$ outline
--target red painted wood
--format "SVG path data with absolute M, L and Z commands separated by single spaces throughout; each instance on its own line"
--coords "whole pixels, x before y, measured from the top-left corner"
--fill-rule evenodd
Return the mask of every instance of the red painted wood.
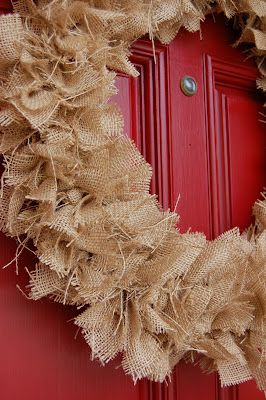
M 250 220 L 250 207 L 265 182 L 263 126 L 258 122 L 258 115 L 262 102 L 255 92 L 254 80 L 257 72 L 252 62 L 243 63 L 244 56 L 239 49 L 234 49 L 229 46 L 235 40 L 231 30 L 219 17 L 215 25 L 209 17 L 202 28 L 203 41 L 198 34 L 182 32 L 170 46 L 156 45 L 154 65 L 152 46 L 148 41 L 140 40 L 134 45 L 132 59 L 140 72 L 140 77 L 135 79 L 120 75 L 118 81 L 120 92 L 116 99 L 125 114 L 125 131 L 136 143 L 148 161 L 153 165 L 154 173 L 151 190 L 158 194 L 164 208 L 173 208 L 180 192 L 181 198 L 177 210 L 181 215 L 181 229 L 203 230 L 210 238 L 234 225 L 247 226 Z M 123 373 L 117 360 L 104 368 L 89 360 L 89 350 L 80 335 L 74 340 L 76 331 L 71 321 L 67 323 L 76 314 L 74 309 L 60 306 L 45 300 L 34 303 L 24 298 L 16 288 L 18 282 L 22 287 L 27 279 L 23 272 L 23 265 L 31 266 L 35 262 L 28 253 L 24 253 L 20 263 L 20 276 L 16 276 L 12 267 L 1 273 L 0 304 L 1 321 L 0 340 L 2 362 L 0 366 L 0 399 L 7 400 L 27 399 L 76 400 L 90 399 L 97 400 L 196 400 L 259 400 L 263 398 L 252 382 L 233 388 L 221 390 L 216 374 L 204 375 L 197 368 L 180 362 L 172 376 L 171 383 L 161 385 L 143 381 L 135 386 Z M 198 94 L 188 99 L 181 92 L 179 86 L 180 78 L 186 74 L 194 76 L 198 83 Z M 15 242 L 1 235 L 1 265 L 7 262 L 15 255 Z M 7 4 L 1 0 L 0 11 Z M 220 41 L 217 47 L 217 36 Z

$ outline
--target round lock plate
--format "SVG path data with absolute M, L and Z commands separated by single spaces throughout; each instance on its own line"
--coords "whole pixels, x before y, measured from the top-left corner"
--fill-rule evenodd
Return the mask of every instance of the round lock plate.
M 187 96 L 192 96 L 196 94 L 197 90 L 197 84 L 194 78 L 190 76 L 185 76 L 181 79 L 180 84 L 180 86 L 183 93 Z

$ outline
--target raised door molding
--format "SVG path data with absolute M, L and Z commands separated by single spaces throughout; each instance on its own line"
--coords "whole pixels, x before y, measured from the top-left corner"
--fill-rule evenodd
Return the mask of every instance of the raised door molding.
M 126 128 L 126 132 L 135 143 L 146 160 L 152 165 L 153 171 L 153 176 L 151 184 L 151 192 L 157 194 L 160 202 L 164 208 L 170 207 L 171 186 L 170 181 L 169 155 L 170 131 L 170 108 L 169 85 L 168 54 L 168 47 L 156 43 L 154 52 L 150 40 L 143 39 L 136 42 L 132 47 L 130 60 L 136 67 L 139 73 L 139 77 L 135 78 L 119 73 L 118 76 L 118 86 L 122 93 L 122 97 L 118 94 L 117 99 L 125 116 Z
M 228 95 L 237 94 L 237 91 L 248 92 L 254 93 L 256 89 L 256 69 L 243 65 L 235 65 L 213 57 L 206 53 L 204 61 L 205 93 L 207 140 L 208 145 L 207 154 L 208 159 L 209 191 L 210 231 L 213 238 L 232 227 L 232 212 L 231 189 L 230 162 L 230 136 L 228 120 L 230 113 L 228 102 Z
M 137 145 L 140 151 L 147 161 L 152 165 L 153 171 L 153 176 L 151 184 L 151 192 L 157 194 L 160 202 L 164 209 L 170 208 L 171 191 L 169 146 L 170 144 L 170 108 L 171 100 L 169 94 L 169 85 L 168 46 L 166 46 L 156 43 L 154 50 L 150 41 L 144 39 L 136 42 L 131 49 L 132 53 L 131 62 L 133 62 L 140 74 L 138 78 L 130 78 L 131 95 L 130 99 L 131 105 L 131 137 Z M 175 389 L 175 375 L 173 374 L 172 379 L 172 383 L 166 383 L 160 384 L 144 380 L 139 383 L 141 400 L 176 400 Z

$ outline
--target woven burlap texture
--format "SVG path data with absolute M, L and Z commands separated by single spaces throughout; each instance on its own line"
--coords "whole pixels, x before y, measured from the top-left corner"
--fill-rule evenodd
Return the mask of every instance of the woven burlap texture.
M 123 135 L 123 119 L 120 110 L 108 100 L 116 92 L 114 70 L 137 76 L 138 72 L 128 59 L 130 44 L 145 33 L 165 44 L 171 41 L 181 27 L 195 32 L 207 13 L 223 11 L 227 17 L 234 17 L 242 31 L 239 42 L 249 42 L 251 54 L 256 55 L 261 77 L 258 81 L 259 87 L 266 91 L 266 2 L 262 0 L 218 1 L 192 0 L 90 0 L 84 1 L 64 0 L 14 1 L 14 14 L 0 17 L 0 75 L 2 83 L 0 97 L 1 152 L 4 158 L 0 210 L 1 229 L 10 236 L 19 238 L 18 254 L 29 239 L 33 241 L 39 261 L 35 269 L 30 271 L 29 296 L 35 300 L 46 296 L 60 303 L 74 305 L 80 310 L 75 320 L 91 350 L 92 357 L 106 363 L 122 352 L 122 367 L 135 381 L 144 377 L 161 382 L 168 376 L 176 363 L 183 358 L 188 361 L 196 358 L 204 370 L 219 372 L 222 385 L 234 384 L 255 378 L 259 388 L 266 389 L 266 328 L 265 323 L 266 301 L 265 276 L 266 246 L 266 200 L 259 201 L 254 205 L 255 225 L 242 235 L 236 228 L 208 242 L 203 234 L 193 233 L 181 234 L 176 228 L 177 216 L 169 211 L 163 212 L 155 197 L 149 194 L 151 170 L 132 142 Z

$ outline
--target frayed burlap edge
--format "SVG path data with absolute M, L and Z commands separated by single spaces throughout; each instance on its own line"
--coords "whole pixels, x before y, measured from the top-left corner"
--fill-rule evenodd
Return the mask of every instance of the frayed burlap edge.
M 235 384 L 255 377 L 259 388 L 266 389 L 265 286 L 266 235 L 266 202 L 264 198 L 254 205 L 255 225 L 242 235 L 235 228 L 209 243 L 201 233 L 180 234 L 175 227 L 177 217 L 174 213 L 162 211 L 155 197 L 149 194 L 151 170 L 131 141 L 123 136 L 123 118 L 118 108 L 107 101 L 116 91 L 114 69 L 137 77 L 137 71 L 128 59 L 128 48 L 133 41 L 145 34 L 164 43 L 171 41 L 182 26 L 190 31 L 197 31 L 207 12 L 223 11 L 227 17 L 235 16 L 242 31 L 238 42 L 251 43 L 251 54 L 255 56 L 261 76 L 258 80 L 258 87 L 266 91 L 266 2 L 261 0 L 241 0 L 235 3 L 230 0 L 188 0 L 144 1 L 90 0 L 84 1 L 66 0 L 50 1 L 14 0 L 14 14 L 0 17 L 0 74 L 2 83 L 0 101 L 1 152 L 4 157 L 0 211 L 1 228 L 7 235 L 19 238 L 18 255 L 29 239 L 33 241 L 39 261 L 34 270 L 30 272 L 30 297 L 35 300 L 46 296 L 58 302 L 77 306 L 82 311 L 75 319 L 92 351 L 92 357 L 106 363 L 121 352 L 123 370 L 135 380 L 145 377 L 162 382 L 180 359 L 194 360 L 197 353 L 203 370 L 218 371 L 223 385 Z

